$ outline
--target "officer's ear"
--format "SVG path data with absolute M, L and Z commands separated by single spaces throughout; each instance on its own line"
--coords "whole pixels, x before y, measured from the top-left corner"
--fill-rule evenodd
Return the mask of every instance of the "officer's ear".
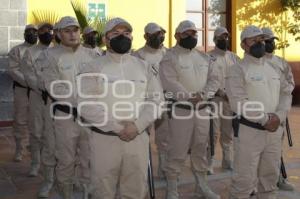
M 59 30 L 57 33 L 58 38 L 61 40 L 61 34 Z
M 180 39 L 180 33 L 175 33 L 174 38 L 175 36 L 175 38 L 179 43 Z
M 147 41 L 148 40 L 148 36 L 146 32 L 144 35 L 144 39 Z
M 240 45 L 243 50 L 246 50 L 246 46 L 245 41 L 246 40 L 242 41 Z
M 109 41 L 106 35 L 103 35 L 102 38 L 102 43 L 107 46 L 109 46 Z

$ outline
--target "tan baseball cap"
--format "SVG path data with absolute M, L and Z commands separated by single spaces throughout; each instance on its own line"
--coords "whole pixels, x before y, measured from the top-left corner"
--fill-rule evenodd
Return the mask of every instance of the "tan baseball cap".
M 246 26 L 242 32 L 240 37 L 241 41 L 244 41 L 244 39 L 249 38 L 255 37 L 260 35 L 265 36 L 262 30 L 258 27 L 253 25 L 248 25 L 250 26 Z
M 80 27 L 80 26 L 76 18 L 69 16 L 65 16 L 64 18 L 63 16 L 59 22 L 59 29 L 63 29 L 67 27 L 72 26 Z
M 59 22 L 56 22 L 53 27 L 53 30 L 58 30 L 59 28 Z
M 217 37 L 225 33 L 228 34 L 229 34 L 228 30 L 224 27 L 217 27 L 215 31 L 214 32 L 214 37 Z
M 38 29 L 40 29 L 44 27 L 49 27 L 47 28 L 53 29 L 53 25 L 47 22 L 43 22 L 39 24 L 38 25 Z
M 88 26 L 84 28 L 83 32 L 84 36 L 85 34 L 89 34 L 89 33 L 93 32 L 97 33 L 97 31 L 93 28 Z
M 262 30 L 266 37 L 266 39 L 277 39 L 278 41 L 279 38 L 275 36 L 273 32 L 270 28 L 265 27 L 260 30 Z
M 110 20 L 106 23 L 104 31 L 104 35 L 105 35 L 115 27 L 118 25 L 122 25 L 126 26 L 129 30 L 131 33 L 132 31 L 133 30 L 131 25 L 125 20 L 121 18 L 114 18 Z
M 29 24 L 25 26 L 25 30 L 27 30 L 32 29 L 37 30 L 37 27 L 36 26 L 32 24 Z
M 192 30 L 197 31 L 197 29 L 195 25 L 192 21 L 186 20 L 185 20 L 181 22 L 180 23 L 176 29 L 176 33 L 182 33 L 188 30 Z
M 149 23 L 145 26 L 144 31 L 146 33 L 153 34 L 153 33 L 161 31 L 165 33 L 166 32 L 165 29 L 164 29 L 160 26 L 157 24 L 153 22 L 152 22 L 150 23 Z

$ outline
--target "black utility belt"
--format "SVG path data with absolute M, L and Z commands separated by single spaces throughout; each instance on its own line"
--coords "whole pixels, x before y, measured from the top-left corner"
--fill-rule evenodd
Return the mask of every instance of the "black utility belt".
M 54 113 L 55 115 L 55 111 L 58 110 L 67 114 L 72 114 L 75 120 L 78 116 L 77 108 L 68 106 L 67 105 L 57 104 L 55 104 L 53 110 L 54 108 Z M 110 136 L 118 136 L 118 134 L 112 131 L 108 131 L 106 132 L 102 130 L 95 126 L 90 125 L 90 126 L 87 127 L 92 131 L 99 134 Z M 83 117 L 79 117 L 82 122 L 86 122 L 86 121 Z
M 188 110 L 201 110 L 207 107 L 209 105 L 207 104 L 203 105 L 198 107 L 192 106 L 185 104 L 175 104 L 175 107 L 178 108 Z
M 241 117 L 239 121 L 240 123 L 246 126 L 260 130 L 266 130 L 261 124 L 250 121 L 243 117 Z
M 18 87 L 19 87 L 27 89 L 28 87 L 22 85 L 16 81 L 13 81 L 13 88 Z

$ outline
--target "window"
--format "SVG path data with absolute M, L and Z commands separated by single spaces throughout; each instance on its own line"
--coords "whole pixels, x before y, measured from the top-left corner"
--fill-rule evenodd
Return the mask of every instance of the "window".
M 207 51 L 211 50 L 214 46 L 213 37 L 214 31 L 217 26 L 221 26 L 226 27 L 230 31 L 231 27 L 230 20 L 230 0 L 186 0 L 186 19 L 190 20 L 194 22 L 197 28 L 198 32 L 198 43 L 197 45 L 199 49 L 203 51 Z

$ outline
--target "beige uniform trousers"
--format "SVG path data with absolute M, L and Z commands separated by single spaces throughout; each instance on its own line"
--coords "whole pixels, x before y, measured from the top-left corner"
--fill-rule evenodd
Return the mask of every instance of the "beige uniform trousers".
M 46 166 L 53 167 L 56 165 L 55 150 L 55 136 L 53 123 L 54 123 L 53 119 L 50 112 L 51 111 L 50 107 L 51 103 L 50 99 L 48 97 L 47 103 L 43 108 L 44 127 L 43 136 L 43 145 L 41 157 L 42 159 L 42 163 Z
M 29 119 L 30 139 L 30 146 L 31 152 L 38 151 L 40 151 L 42 146 L 41 144 L 44 127 L 43 112 L 44 107 L 44 103 L 40 94 L 32 90 L 30 91 L 29 100 Z
M 85 131 L 73 118 L 67 119 L 55 119 L 53 125 L 54 123 L 55 140 L 56 148 L 55 155 L 57 159 L 56 173 L 56 177 L 59 184 L 74 184 L 78 181 L 83 184 L 88 184 L 90 181 L 90 156 L 89 137 L 88 132 Z M 55 116 L 60 117 L 66 117 L 68 114 L 62 112 L 56 109 Z M 78 171 L 81 171 L 75 175 L 76 163 L 77 158 L 79 160 Z
M 172 115 L 172 119 L 169 120 L 169 136 L 168 140 L 167 161 L 165 171 L 167 178 L 177 178 L 180 174 L 181 170 L 188 155 L 188 150 L 191 149 L 191 160 L 192 170 L 195 172 L 207 172 L 207 148 L 209 132 L 209 119 L 200 119 L 196 116 L 195 112 L 190 119 L 175 119 Z M 191 110 L 186 110 L 178 108 L 173 108 L 176 115 L 181 117 L 190 115 Z M 207 110 L 206 108 L 198 111 L 199 115 L 204 116 L 208 116 Z
M 144 199 L 147 192 L 147 169 L 149 153 L 149 135 L 145 132 L 139 135 L 133 140 L 129 142 L 122 141 L 119 137 L 104 135 L 92 132 L 90 137 L 91 153 L 91 171 L 92 199 L 114 199 L 116 194 L 118 185 L 121 198 L 124 199 Z
M 167 113 L 163 113 L 161 120 L 160 122 L 159 120 L 159 124 L 158 126 L 155 130 L 155 143 L 157 147 L 157 149 L 160 153 L 164 153 L 165 155 L 167 148 L 168 130 L 168 118 L 169 120 Z
M 276 132 L 272 133 L 265 131 L 263 131 L 248 127 L 241 124 L 239 128 L 239 136 L 234 138 L 234 173 L 232 179 L 230 194 L 232 199 L 248 199 L 252 191 L 257 187 L 258 188 L 257 199 L 275 199 L 276 197 L 277 182 L 279 174 L 279 170 L 281 151 L 283 129 L 281 125 Z
M 230 165 L 233 159 L 233 139 L 232 120 L 228 118 L 232 116 L 232 112 L 229 103 L 222 98 L 220 97 L 215 97 L 213 101 L 215 102 L 218 107 L 217 113 L 218 117 L 213 119 L 214 139 L 214 146 L 216 146 L 219 135 L 219 131 L 220 132 L 220 136 L 219 140 L 222 150 L 222 167 L 225 168 L 229 168 L 233 165 Z M 209 144 L 208 159 L 210 162 L 211 158 L 210 146 Z
M 27 94 L 27 88 L 24 88 L 16 86 L 15 87 L 13 91 L 14 95 L 14 121 L 13 125 L 14 131 L 14 135 L 16 142 L 16 151 L 21 151 L 22 153 L 28 143 L 28 133 L 29 135 L 28 128 L 28 120 L 29 102 Z

